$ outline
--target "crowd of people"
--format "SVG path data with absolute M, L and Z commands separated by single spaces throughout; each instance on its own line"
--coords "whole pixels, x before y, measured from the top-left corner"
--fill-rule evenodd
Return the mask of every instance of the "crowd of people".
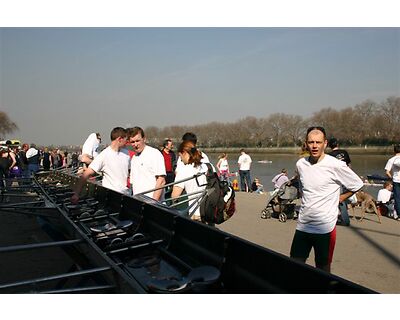
M 24 144 L 20 147 L 5 146 L 0 149 L 0 185 L 2 192 L 6 187 L 4 178 L 12 177 L 18 167 L 21 177 L 28 177 L 41 167 L 45 170 L 61 168 L 77 168 L 79 162 L 83 164 L 83 169 L 70 201 L 77 202 L 86 180 L 96 174 L 102 174 L 102 186 L 127 195 L 139 196 L 144 195 L 158 201 L 168 201 L 174 204 L 178 198 L 186 197 L 187 207 L 192 210 L 191 216 L 193 220 L 200 220 L 199 198 L 194 196 L 202 192 L 206 186 L 206 175 L 198 175 L 208 171 L 206 163 L 210 163 L 208 156 L 197 147 L 197 138 L 194 133 L 188 132 L 184 134 L 175 154 L 172 139 L 167 138 L 160 149 L 148 145 L 144 130 L 139 127 L 128 128 L 116 127 L 110 133 L 111 144 L 99 153 L 101 138 L 98 133 L 90 134 L 83 146 L 81 155 L 55 149 L 50 151 L 46 148 L 40 151 L 34 144 Z M 362 180 L 351 168 L 350 154 L 340 148 L 337 139 L 328 140 L 323 127 L 310 127 L 307 131 L 302 154 L 296 164 L 296 177 L 301 187 L 301 202 L 296 229 L 290 251 L 290 256 L 294 259 L 305 262 L 313 247 L 315 254 L 315 263 L 317 267 L 329 272 L 336 240 L 336 227 L 340 204 L 346 204 L 364 185 Z M 400 146 L 395 144 L 394 155 L 384 167 L 389 180 L 378 193 L 378 200 L 397 220 L 400 209 Z M 246 192 L 265 193 L 264 187 L 257 177 L 252 182 L 250 174 L 252 159 L 242 148 L 237 163 L 240 180 L 240 191 Z M 222 180 L 230 182 L 231 173 L 227 153 L 222 153 L 214 169 Z M 292 181 L 288 176 L 288 172 L 285 168 L 271 180 L 276 191 Z M 326 153 L 328 144 L 331 150 L 330 154 Z
M 144 195 L 157 201 L 161 201 L 179 199 L 184 190 L 188 198 L 188 210 L 191 209 L 191 217 L 195 220 L 200 220 L 199 205 L 200 197 L 191 197 L 205 189 L 205 181 L 190 179 L 199 172 L 207 173 L 207 167 L 202 164 L 210 161 L 206 154 L 196 148 L 197 138 L 195 134 L 190 132 L 185 133 L 178 148 L 178 156 L 174 153 L 172 139 L 167 138 L 160 149 L 148 145 L 147 138 L 143 129 L 139 127 L 126 128 L 116 127 L 110 133 L 111 144 L 98 154 L 93 153 L 96 137 L 92 133 L 90 141 L 82 159 L 88 159 L 85 163 L 87 167 L 83 172 L 76 186 L 74 194 L 70 200 L 77 202 L 83 186 L 88 179 L 97 173 L 102 175 L 102 186 L 127 195 Z M 197 178 L 205 180 L 205 174 Z
M 13 182 L 9 179 L 18 178 L 27 178 L 41 169 L 45 171 L 48 171 L 52 169 L 71 168 L 78 168 L 80 152 L 73 152 L 63 151 L 57 148 L 50 150 L 46 147 L 41 149 L 34 144 L 30 144 L 25 143 L 21 145 L 18 143 L 16 144 L 9 140 L 2 145 L 0 145 L 0 188 L 1 192 L 5 191 L 7 186 Z

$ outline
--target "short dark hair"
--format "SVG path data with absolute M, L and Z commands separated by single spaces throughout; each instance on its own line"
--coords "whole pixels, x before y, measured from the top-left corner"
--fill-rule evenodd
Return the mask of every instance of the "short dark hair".
M 144 130 L 140 127 L 134 126 L 136 127 L 128 128 L 127 130 L 127 134 L 128 138 L 134 137 L 135 136 L 139 133 L 140 133 L 142 138 L 146 137 L 145 136 Z
M 400 151 L 400 144 L 395 144 L 394 147 L 394 153 L 399 153 Z
M 186 132 L 182 137 L 182 141 L 188 141 L 193 142 L 196 146 L 197 142 L 197 137 L 194 133 L 190 132 Z
M 126 137 L 127 135 L 127 130 L 121 127 L 116 127 L 113 129 L 112 130 L 110 135 L 111 141 L 113 141 L 120 137 Z
M 168 138 L 164 140 L 163 145 L 164 149 L 168 144 L 170 142 L 171 142 L 173 141 L 169 138 Z
M 311 127 L 310 127 L 307 129 L 306 138 L 307 139 L 309 133 L 314 130 L 317 130 L 323 133 L 324 137 L 325 140 L 326 138 L 326 132 L 324 128 L 320 126 L 313 126 Z
M 392 181 L 388 180 L 386 181 L 385 182 L 383 186 L 385 188 L 390 185 L 393 185 Z
M 332 149 L 337 147 L 338 146 L 338 142 L 336 138 L 332 137 L 333 138 L 330 138 L 328 142 L 328 146 Z

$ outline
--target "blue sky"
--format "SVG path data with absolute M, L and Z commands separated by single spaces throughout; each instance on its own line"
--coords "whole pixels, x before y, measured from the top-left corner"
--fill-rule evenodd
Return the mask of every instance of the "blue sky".
M 277 112 L 307 116 L 325 107 L 341 109 L 369 99 L 380 102 L 390 96 L 400 96 L 400 28 L 394 28 L 11 28 L 0 28 L 0 110 L 6 111 L 21 129 L 13 135 L 25 141 L 41 144 L 81 144 L 91 131 L 99 131 L 106 139 L 114 126 L 159 126 L 200 124 L 215 121 L 234 121 L 247 116 L 264 117 Z

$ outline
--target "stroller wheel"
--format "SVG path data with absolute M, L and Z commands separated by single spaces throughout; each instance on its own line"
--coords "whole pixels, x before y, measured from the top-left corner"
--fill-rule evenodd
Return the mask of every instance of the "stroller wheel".
M 266 214 L 264 211 L 262 211 L 261 216 L 262 219 L 267 219 Z
M 281 213 L 280 215 L 279 213 L 279 221 L 282 222 L 286 222 L 287 218 L 287 215 L 285 213 Z
M 268 208 L 264 208 L 266 209 L 262 210 L 261 218 L 264 219 L 270 219 L 272 216 L 271 212 Z

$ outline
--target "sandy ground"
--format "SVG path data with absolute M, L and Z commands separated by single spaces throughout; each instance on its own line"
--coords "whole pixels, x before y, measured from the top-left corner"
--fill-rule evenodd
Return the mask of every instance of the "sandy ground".
M 337 239 L 332 266 L 332 273 L 381 293 L 400 293 L 400 222 L 382 216 L 382 224 L 378 223 L 377 215 L 367 213 L 365 219 L 361 222 L 352 219 L 349 227 L 337 225 Z M 237 211 L 233 217 L 218 227 L 220 229 L 267 248 L 283 254 L 289 256 L 290 248 L 296 225 L 296 221 L 292 220 L 282 223 L 277 219 L 260 219 L 260 212 L 265 207 L 266 195 L 236 192 Z M 314 257 L 312 252 L 307 262 L 314 266 Z M 360 209 L 356 208 L 356 216 L 360 216 Z

